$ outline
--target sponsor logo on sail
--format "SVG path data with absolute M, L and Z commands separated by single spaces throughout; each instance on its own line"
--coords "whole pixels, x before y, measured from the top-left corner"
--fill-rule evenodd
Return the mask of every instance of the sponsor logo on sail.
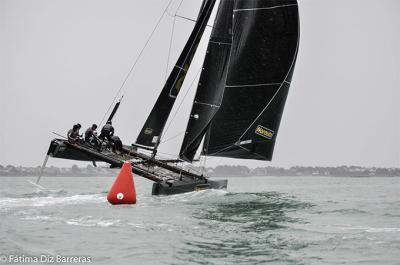
M 274 135 L 274 131 L 260 125 L 259 124 L 255 130 L 255 132 L 256 134 L 261 136 L 269 140 L 271 140 L 272 139 Z
M 146 128 L 144 132 L 144 134 L 149 135 L 151 135 L 153 133 L 153 129 L 151 128 Z
M 187 72 L 189 68 L 189 64 L 184 64 L 184 66 L 183 67 L 175 66 L 179 68 L 180 68 L 180 72 L 178 76 L 179 77 L 176 81 L 174 86 L 171 88 L 170 92 L 170 96 L 175 97 L 177 97 L 178 93 L 179 93 L 185 79 L 186 75 Z

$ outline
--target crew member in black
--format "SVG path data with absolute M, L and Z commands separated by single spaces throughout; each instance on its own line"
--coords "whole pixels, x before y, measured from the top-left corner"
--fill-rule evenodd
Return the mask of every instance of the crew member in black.
M 97 126 L 98 125 L 94 124 L 92 126 L 88 128 L 85 132 L 85 138 L 84 136 L 85 142 L 92 144 L 97 145 L 98 142 L 97 137 L 97 131 L 96 133 Z
M 117 152 L 122 152 L 123 145 L 122 142 L 118 136 L 112 136 L 111 138 L 112 148 L 114 152 L 119 151 Z
M 112 125 L 111 121 L 107 121 L 107 122 L 103 127 L 101 131 L 101 133 L 99 137 L 101 140 L 108 139 L 106 140 L 111 141 L 111 138 L 114 134 L 114 129 Z
M 67 134 L 68 140 L 70 143 L 74 143 L 79 142 L 80 138 L 79 131 L 79 124 L 75 124 L 77 125 L 73 125 L 73 128 L 69 130 Z

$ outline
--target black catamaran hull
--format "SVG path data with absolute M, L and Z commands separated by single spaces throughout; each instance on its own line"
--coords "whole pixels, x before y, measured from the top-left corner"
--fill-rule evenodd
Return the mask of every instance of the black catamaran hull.
M 227 189 L 227 180 L 207 180 L 207 182 L 204 181 L 200 182 L 193 182 L 189 183 L 184 181 L 175 181 L 171 184 L 166 182 L 154 183 L 152 190 L 152 195 L 170 195 L 198 191 L 209 189 Z
M 108 151 L 99 151 L 84 143 L 69 143 L 68 141 L 60 139 L 54 139 L 50 145 L 47 155 L 56 158 L 82 161 L 99 162 L 106 162 L 112 167 L 118 168 L 122 166 L 125 160 L 136 160 L 136 162 L 132 162 L 132 169 L 133 173 L 148 179 L 154 182 L 152 190 L 152 195 L 170 195 L 210 189 L 227 189 L 227 180 L 210 180 L 202 176 L 186 171 L 181 168 L 169 164 L 154 160 L 150 157 L 140 153 L 135 150 L 125 146 L 123 153 L 118 155 Z M 140 159 L 142 163 L 137 163 Z

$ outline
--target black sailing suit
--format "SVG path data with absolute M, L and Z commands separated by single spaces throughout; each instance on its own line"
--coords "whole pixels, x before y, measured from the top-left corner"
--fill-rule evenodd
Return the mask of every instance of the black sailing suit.
M 94 135 L 95 130 L 91 127 L 89 128 L 85 131 L 85 138 L 84 138 L 86 142 L 89 142 L 87 143 L 91 142 L 92 138 Z
M 102 129 L 101 132 L 100 136 L 98 137 L 102 140 L 104 140 L 106 138 L 109 140 L 107 141 L 111 141 L 111 138 L 114 134 L 114 129 L 112 125 L 110 124 L 105 124 Z

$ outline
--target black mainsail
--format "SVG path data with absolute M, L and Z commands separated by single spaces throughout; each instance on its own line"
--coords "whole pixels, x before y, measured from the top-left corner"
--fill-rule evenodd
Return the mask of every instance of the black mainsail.
M 198 19 L 190 36 L 183 50 L 165 84 L 153 108 L 136 140 L 136 144 L 153 147 L 157 146 L 160 140 L 160 137 L 164 128 L 176 98 L 181 88 L 187 72 L 194 56 L 213 9 L 216 0 L 205 0 L 202 5 Z
M 180 153 L 180 158 L 190 162 L 192 161 L 212 119 L 218 110 L 221 103 L 227 74 L 227 68 L 232 41 L 232 17 L 234 0 L 221 0 L 219 6 L 214 25 L 209 41 L 200 79 L 194 100 L 189 120 Z
M 227 78 L 221 106 L 209 125 L 203 150 L 203 155 L 246 159 L 271 160 L 276 139 L 296 60 L 299 40 L 299 18 L 297 0 L 235 0 L 233 23 L 233 39 L 229 62 Z

